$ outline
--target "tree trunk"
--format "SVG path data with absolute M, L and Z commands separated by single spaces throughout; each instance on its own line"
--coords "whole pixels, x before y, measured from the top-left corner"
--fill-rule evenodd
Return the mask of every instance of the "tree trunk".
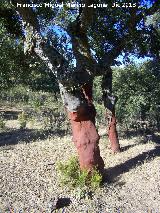
M 118 135 L 116 127 L 116 118 L 114 110 L 113 109 L 112 113 L 108 112 L 107 111 L 106 109 L 106 117 L 108 121 L 108 125 L 107 130 L 108 137 L 110 144 L 111 149 L 113 152 L 114 153 L 120 152 L 120 146 L 119 142 Z
M 80 167 L 82 170 L 85 169 L 89 171 L 92 171 L 95 167 L 102 173 L 104 168 L 104 164 L 103 160 L 100 155 L 99 144 L 98 146 L 99 140 L 99 136 L 95 126 L 95 121 L 96 111 L 94 106 L 92 102 L 92 86 L 86 84 L 86 85 L 82 87 L 82 91 L 85 99 L 86 99 L 87 105 L 85 105 L 79 106 L 78 110 L 74 112 L 68 111 L 68 117 L 69 117 L 72 129 L 73 137 L 73 141 L 77 149 L 79 158 Z
M 117 130 L 116 128 L 116 124 L 115 107 L 116 99 L 112 94 L 112 71 L 110 68 L 109 71 L 103 76 L 102 83 L 103 98 L 105 109 L 106 107 L 106 111 L 107 125 L 108 125 L 107 129 L 107 133 L 110 144 L 111 149 L 113 152 L 114 153 L 120 152 L 120 147 Z

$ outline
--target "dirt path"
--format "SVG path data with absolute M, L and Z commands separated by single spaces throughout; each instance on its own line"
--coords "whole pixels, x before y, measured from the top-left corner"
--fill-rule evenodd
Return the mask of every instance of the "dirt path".
M 145 212 L 160 213 L 160 157 L 159 134 L 155 135 L 155 141 L 144 143 L 141 139 L 136 137 L 129 140 L 120 140 L 123 152 L 116 155 L 112 155 L 107 147 L 107 142 L 105 137 L 101 138 L 100 143 L 101 154 L 105 162 L 105 171 L 106 181 L 103 186 L 94 193 L 86 192 L 84 198 L 81 194 L 81 189 L 70 189 L 67 187 L 61 187 L 59 183 L 60 174 L 56 172 L 56 162 L 61 161 L 66 161 L 70 156 L 75 155 L 76 151 L 71 141 L 71 137 L 67 136 L 59 136 L 53 133 L 51 135 L 47 132 L 41 132 L 33 130 L 24 130 L 20 132 L 17 129 L 0 134 L 0 196 L 0 213 L 9 212 L 33 212 L 38 213 L 47 212 L 51 212 L 51 207 L 53 203 L 53 199 L 58 196 L 60 198 L 61 206 L 59 212 L 71 212 L 75 213 L 86 212 L 112 213 L 116 212 L 131 213 L 131 212 L 138 213 Z

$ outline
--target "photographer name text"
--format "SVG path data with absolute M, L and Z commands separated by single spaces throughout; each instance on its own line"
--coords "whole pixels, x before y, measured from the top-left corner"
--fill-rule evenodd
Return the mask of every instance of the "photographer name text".
M 61 7 L 76 8 L 84 7 L 93 8 L 106 8 L 108 7 L 117 8 L 121 7 L 124 8 L 137 7 L 137 4 L 135 3 L 127 3 L 129 2 L 125 3 L 115 2 L 114 3 L 110 5 L 110 4 L 101 3 L 99 4 L 94 4 L 88 5 L 81 3 L 83 4 L 75 3 L 63 3 L 63 2 L 59 4 L 57 2 L 56 4 L 50 3 L 32 4 L 34 3 L 28 4 L 23 4 L 17 3 L 17 8 L 20 7 L 29 8 L 27 7 L 36 8 L 42 7 L 49 8 L 63 8 Z

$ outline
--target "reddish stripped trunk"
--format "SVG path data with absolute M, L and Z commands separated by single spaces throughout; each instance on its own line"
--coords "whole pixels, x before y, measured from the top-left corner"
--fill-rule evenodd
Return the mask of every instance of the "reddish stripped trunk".
M 104 105 L 106 109 L 106 115 L 108 122 L 107 132 L 109 141 L 110 143 L 111 150 L 115 153 L 120 152 L 120 147 L 118 138 L 118 134 L 116 128 L 116 124 L 115 109 L 116 99 L 112 94 L 112 71 L 110 68 L 107 73 L 103 76 L 102 81 L 102 85 L 103 97 Z
M 120 152 L 120 147 L 119 142 L 118 135 L 116 127 L 116 120 L 115 113 L 112 113 L 112 115 L 110 115 L 107 113 L 106 112 L 106 116 L 108 120 L 108 127 L 107 131 L 108 137 L 110 144 L 111 149 L 113 152 L 114 153 Z
M 86 169 L 90 172 L 95 166 L 101 172 L 103 171 L 104 165 L 103 159 L 101 158 L 100 153 L 98 142 L 99 142 L 99 136 L 96 129 L 95 125 L 95 121 L 96 111 L 93 104 L 92 103 L 92 86 L 85 85 L 83 88 L 83 92 L 88 102 L 88 106 L 84 107 L 82 107 L 76 112 L 68 112 L 68 116 L 70 120 L 72 128 L 73 136 L 73 141 L 77 149 L 79 158 L 80 168 L 82 169 Z

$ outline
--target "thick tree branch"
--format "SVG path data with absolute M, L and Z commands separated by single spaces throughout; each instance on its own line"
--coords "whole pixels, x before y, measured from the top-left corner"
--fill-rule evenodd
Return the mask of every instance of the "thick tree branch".
M 104 67 L 107 67 L 111 65 L 116 57 L 118 57 L 127 44 L 132 38 L 132 33 L 133 35 L 134 30 L 136 30 L 136 27 L 138 23 L 140 23 L 141 20 L 147 16 L 150 15 L 154 14 L 158 9 L 159 8 L 158 1 L 156 1 L 152 6 L 144 11 L 143 11 L 137 15 L 136 16 L 137 10 L 139 8 L 131 8 L 129 21 L 128 22 L 128 33 L 125 34 L 122 38 L 118 39 L 117 44 L 115 44 L 113 49 L 106 53 L 102 60 L 101 61 L 102 64 L 104 64 Z
M 144 18 L 149 15 L 151 15 L 155 13 L 159 8 L 159 2 L 157 1 L 152 5 L 153 6 L 149 8 L 142 12 L 136 16 L 136 22 L 138 23 Z
M 81 88 L 84 84 L 91 80 L 91 76 L 86 72 L 80 72 L 80 74 L 78 69 L 74 70 L 70 68 L 68 61 L 57 51 L 57 49 L 52 46 L 49 41 L 44 38 L 41 34 L 40 28 L 36 16 L 34 12 L 31 8 L 25 7 L 17 7 L 16 9 L 19 13 L 22 18 L 25 31 L 25 43 L 24 48 L 26 52 L 32 52 L 36 53 L 52 72 L 56 76 L 59 83 L 60 90 L 61 92 L 62 98 L 66 107 L 70 112 L 79 110 L 79 108 L 86 105 L 87 103 Z M 26 0 L 13 0 L 14 5 L 16 6 L 16 3 L 22 4 L 26 3 Z
M 59 81 L 64 81 L 64 84 L 75 85 L 79 85 L 92 79 L 90 71 L 97 68 L 96 64 L 93 60 L 91 56 L 90 49 L 88 43 L 88 39 L 86 34 L 87 28 L 86 29 L 87 23 L 86 15 L 88 8 L 86 12 L 86 6 L 76 21 L 71 24 L 69 32 L 71 33 L 73 49 L 78 65 L 75 72 L 71 71 L 69 67 L 68 61 L 57 51 L 57 49 L 52 46 L 45 40 L 41 34 L 39 24 L 36 16 L 32 8 L 26 7 L 17 7 L 16 9 L 19 13 L 23 20 L 24 27 L 26 32 L 25 37 L 25 49 L 24 47 L 25 52 L 35 52 L 45 63 L 54 74 L 55 74 Z M 24 4 L 28 1 L 24 0 L 12 0 L 14 5 L 17 6 L 17 4 Z M 78 78 L 80 72 L 82 77 L 81 83 Z M 88 2 L 87 0 L 84 2 L 88 5 L 90 0 Z M 80 16 L 82 16 L 83 21 L 82 22 Z M 95 63 L 95 67 L 94 64 Z
M 76 58 L 77 66 L 78 70 L 83 71 L 87 71 L 90 75 L 94 75 L 97 69 L 97 63 L 93 58 L 91 52 L 90 46 L 88 40 L 87 31 L 89 27 L 92 22 L 93 16 L 93 8 L 87 7 L 93 3 L 93 1 L 91 0 L 84 0 L 80 3 L 85 4 L 85 7 L 79 9 L 79 15 L 78 15 L 76 20 L 70 24 L 69 25 L 67 30 L 71 37 L 72 42 L 72 46 L 74 54 Z
M 49 43 L 41 34 L 39 24 L 36 16 L 32 8 L 28 7 L 16 7 L 18 2 L 18 4 L 25 4 L 28 2 L 25 0 L 12 0 L 13 3 L 22 18 L 25 32 L 25 34 L 24 51 L 30 53 L 35 52 L 43 61 L 54 74 L 58 79 L 59 81 L 63 81 L 64 78 L 66 83 L 70 80 L 66 78 L 66 73 L 70 72 L 69 71 L 69 68 L 68 63 L 64 57 L 52 46 Z
M 27 7 L 17 7 L 17 4 L 25 4 L 29 3 L 25 0 L 11 0 L 12 4 L 16 7 L 16 11 L 18 11 L 22 18 L 24 22 L 25 22 L 31 25 L 34 29 L 35 30 L 39 31 L 39 25 L 36 17 L 31 8 L 29 7 L 25 8 Z
M 93 7 L 89 7 L 90 5 L 94 3 L 94 1 L 92 0 L 82 0 L 82 3 L 86 5 L 85 6 L 82 10 L 80 14 L 81 24 L 81 29 L 83 29 L 83 31 L 87 31 L 89 25 L 92 23 L 93 19 L 93 15 L 94 11 Z

